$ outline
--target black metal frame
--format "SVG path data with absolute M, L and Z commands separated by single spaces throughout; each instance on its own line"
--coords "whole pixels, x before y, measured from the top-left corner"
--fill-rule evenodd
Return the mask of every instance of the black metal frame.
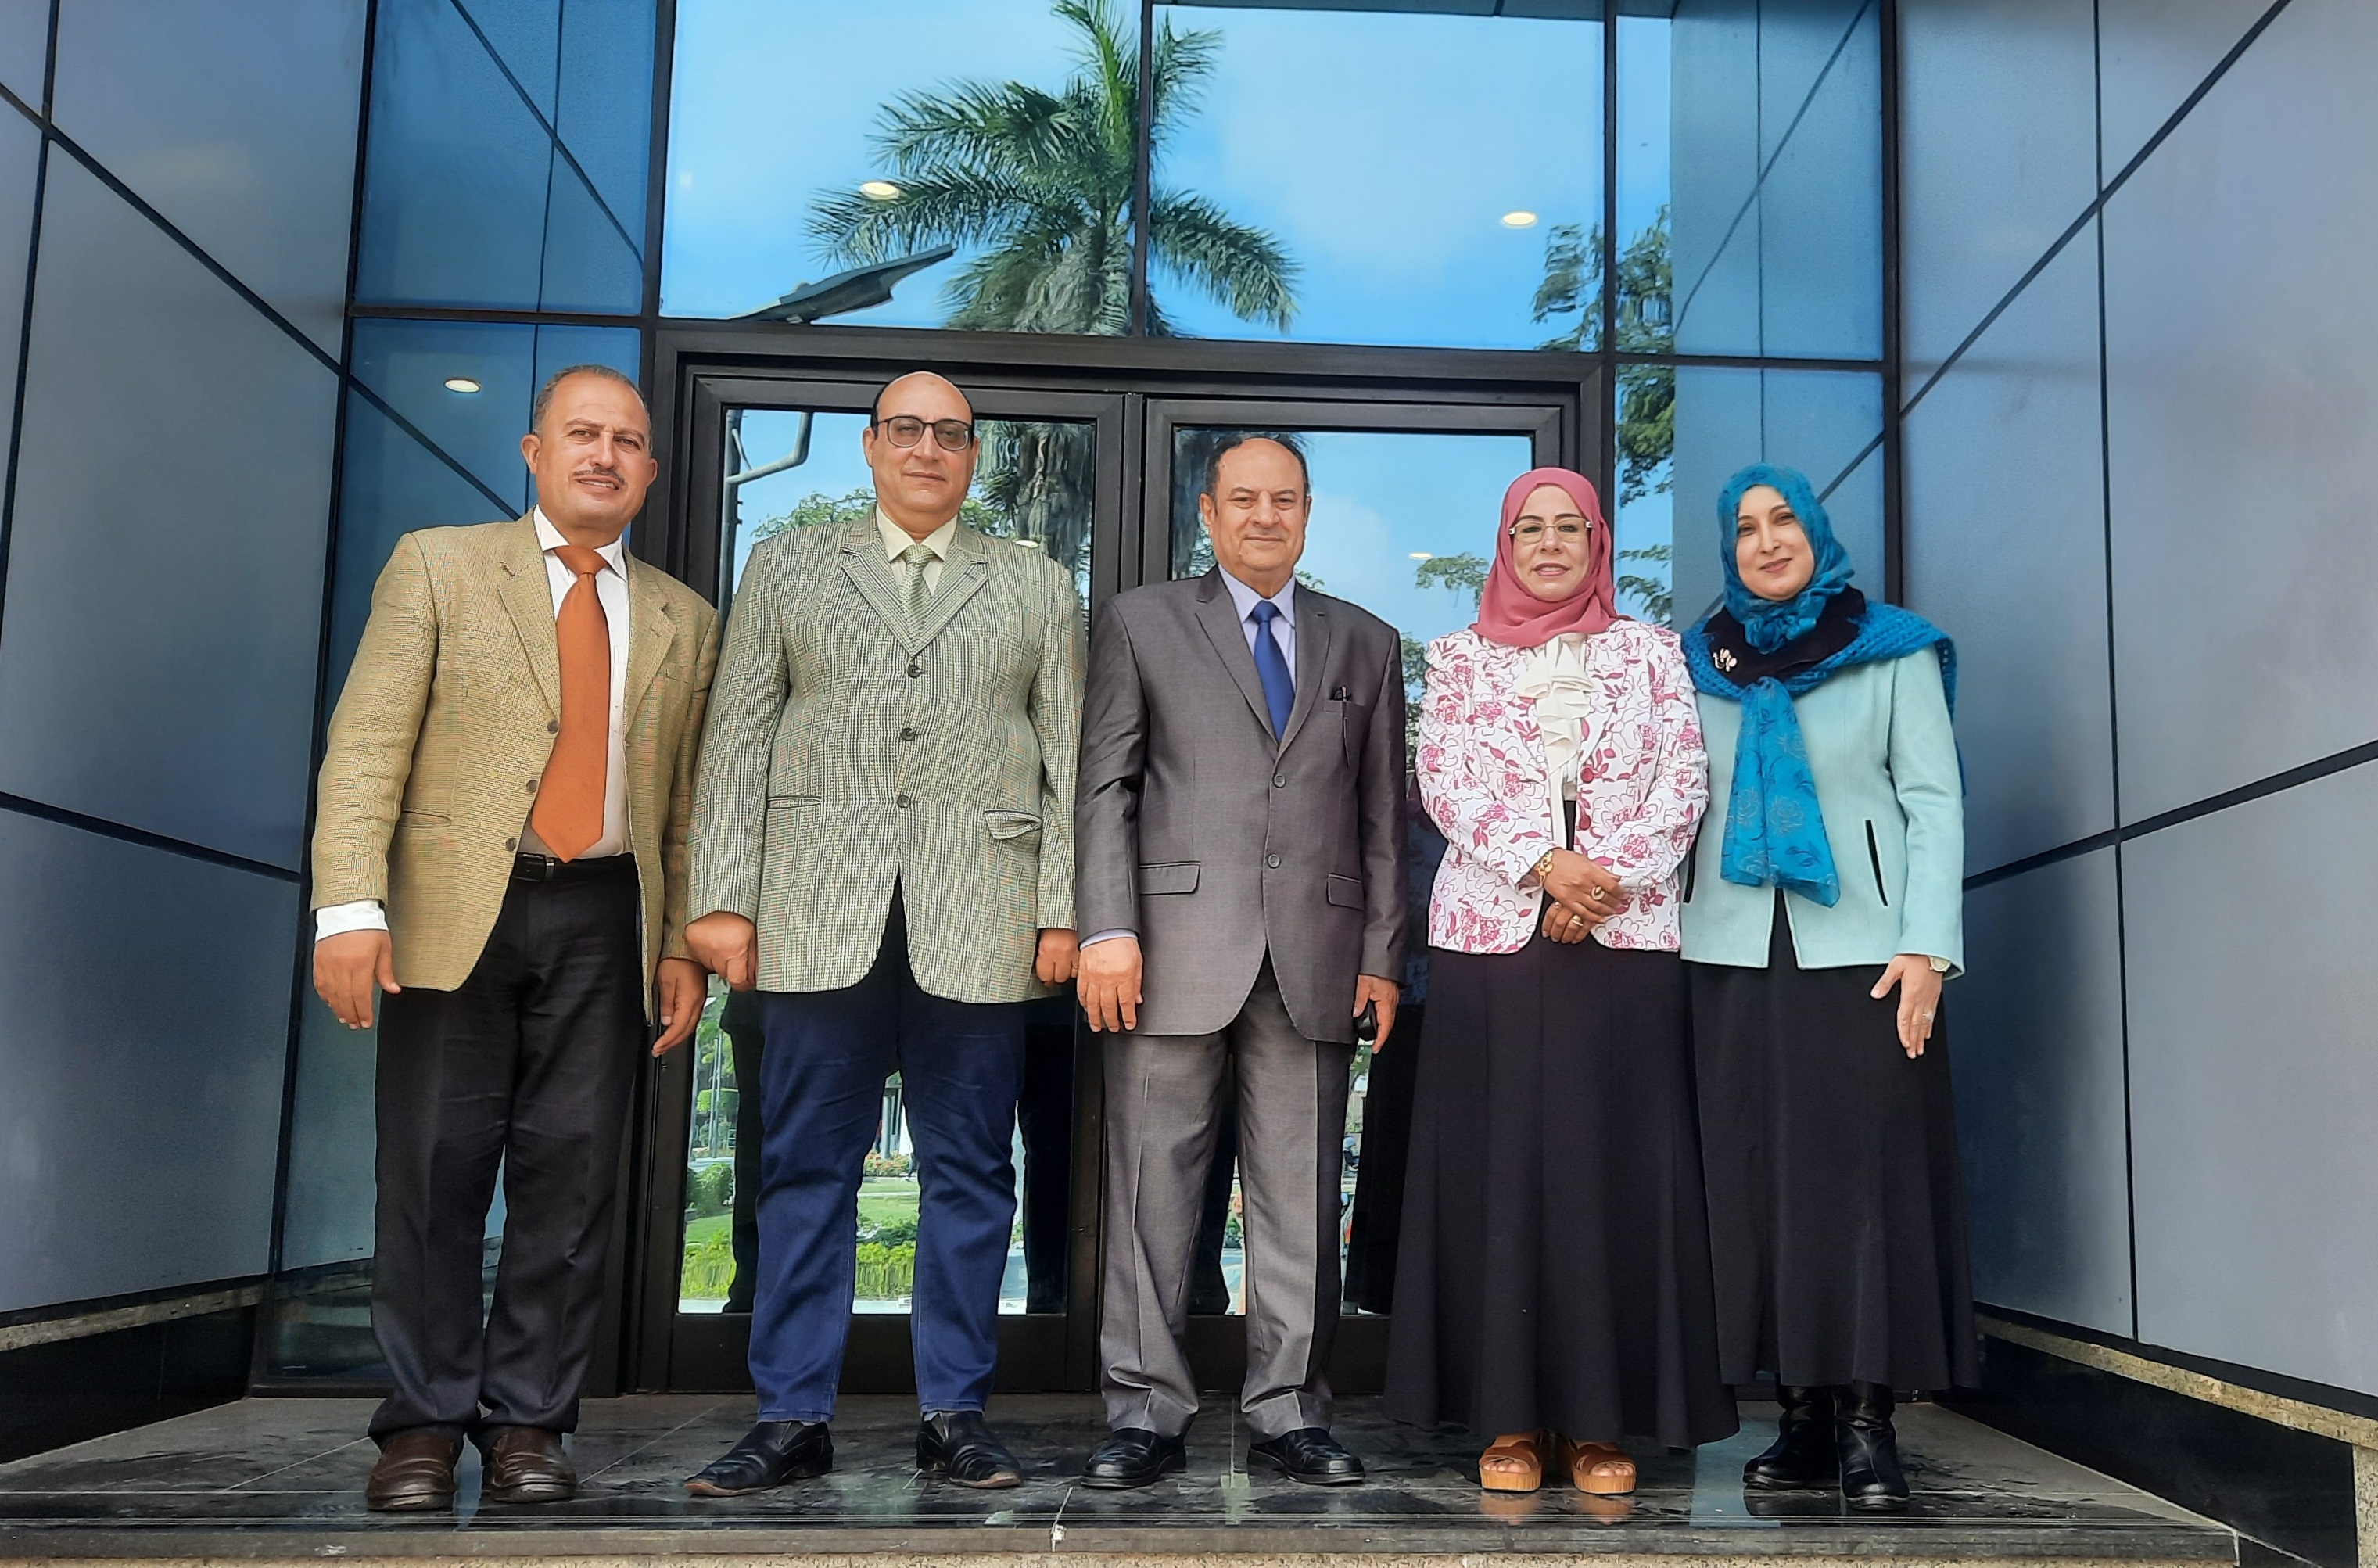
M 655 450 L 665 465 L 658 507 L 639 528 L 638 552 L 715 597 L 724 591 L 724 416 L 733 406 L 865 412 L 882 381 L 908 368 L 933 368 L 960 382 L 982 416 L 1077 420 L 1095 426 L 1098 464 L 1090 538 L 1092 602 L 1170 573 L 1172 432 L 1188 426 L 1375 430 L 1502 431 L 1528 436 L 1539 462 L 1588 464 L 1591 433 L 1608 422 L 1606 391 L 1590 356 L 1517 352 L 1466 355 L 1123 339 L 1052 340 L 1006 334 L 673 323 L 656 335 L 651 355 Z M 691 1107 L 692 1066 L 681 1052 L 649 1068 L 636 1116 L 632 1214 L 623 1386 L 714 1392 L 747 1388 L 748 1318 L 678 1312 L 685 1137 Z M 1103 1126 L 1099 1051 L 1086 1031 L 1077 1035 L 1069 1298 L 1066 1312 L 1003 1319 L 1000 1387 L 1003 1391 L 1095 1386 Z M 907 1317 L 866 1314 L 853 1318 L 843 1386 L 852 1392 L 904 1392 L 913 1386 Z M 1385 1320 L 1349 1318 L 1341 1327 L 1333 1377 L 1349 1393 L 1376 1388 L 1385 1366 Z M 1228 1318 L 1193 1320 L 1189 1349 L 1203 1381 L 1228 1387 L 1243 1372 L 1243 1322 Z
M 1150 525 L 1135 558 L 1122 547 L 1127 502 L 1154 500 L 1149 420 L 1179 400 L 1258 401 L 1275 417 L 1280 402 L 1365 409 L 1337 428 L 1393 428 L 1391 411 L 1428 406 L 1438 429 L 1452 408 L 1494 427 L 1489 410 L 1519 404 L 1558 411 L 1532 430 L 1541 454 L 1588 473 L 1609 493 L 1615 472 L 1614 380 L 1621 365 L 1879 371 L 1884 378 L 1885 578 L 1894 597 L 1902 582 L 1900 447 L 1897 16 L 1895 0 L 1879 0 L 1882 58 L 1884 356 L 1880 360 L 1616 353 L 1618 13 L 1635 8 L 1625 1 L 1603 7 L 1602 289 L 1592 348 L 1580 353 L 1386 348 L 1258 342 L 1089 338 L 686 321 L 661 316 L 660 295 L 677 0 L 657 0 L 642 298 L 632 314 L 378 305 L 354 299 L 351 275 L 347 317 L 619 326 L 638 329 L 665 477 L 634 537 L 637 552 L 698 584 L 717 584 L 717 534 L 695 520 L 717 518 L 715 464 L 679 458 L 715 449 L 715 419 L 725 399 L 802 380 L 814 392 L 873 385 L 891 371 L 929 364 L 945 369 L 1000 413 L 1096 419 L 1101 427 L 1100 483 L 1092 541 L 1094 602 L 1167 566 Z M 641 1096 L 629 1159 L 637 1200 L 622 1203 L 610 1298 L 619 1333 L 607 1335 L 589 1392 L 643 1385 L 655 1366 L 654 1319 L 649 1276 L 657 1232 L 675 1237 L 676 1212 L 655 1221 L 663 1177 L 673 1190 L 683 1175 L 654 1161 L 669 1081 L 663 1066 Z M 1147 230 L 1153 183 L 1145 101 L 1134 199 L 1133 330 L 1145 331 L 1150 260 Z M 853 1335 L 853 1386 L 907 1362 L 905 1340 L 872 1331 Z M 1153 54 L 1158 0 L 1137 0 L 1142 80 Z M 437 446 L 345 372 L 341 392 L 365 396 L 436 453 Z M 1078 1376 L 1096 1351 L 1075 1326 L 1061 1353 Z M 356 213 L 361 212 L 369 126 L 357 149 Z M 372 90 L 368 54 L 361 101 L 366 116 Z

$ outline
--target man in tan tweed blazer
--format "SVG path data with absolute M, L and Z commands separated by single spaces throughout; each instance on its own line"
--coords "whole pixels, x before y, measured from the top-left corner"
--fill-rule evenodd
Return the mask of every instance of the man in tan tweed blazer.
M 900 1070 L 921 1187 L 911 1333 L 921 1407 L 919 1465 L 968 1487 L 1015 1486 L 1021 1471 L 981 1416 L 995 1364 L 998 1295 L 1015 1205 L 1012 1142 L 1025 1055 L 1025 1006 L 1074 974 L 1073 802 L 1083 661 L 1083 620 L 1071 575 L 1036 549 L 985 536 L 957 522 L 978 452 L 971 404 L 948 380 L 921 372 L 893 380 L 878 397 L 862 443 L 876 483 L 877 514 L 859 525 L 795 529 L 755 549 L 738 592 L 702 760 L 693 844 L 691 947 L 737 989 L 759 988 L 763 1018 L 760 1272 L 749 1351 L 762 1420 L 745 1441 L 687 1484 L 698 1495 L 734 1495 L 822 1473 L 833 1461 L 829 1429 L 853 1293 L 855 1200 L 889 1072 Z
M 460 1441 L 472 1437 L 487 1453 L 485 1496 L 509 1502 L 557 1501 L 575 1489 L 559 1434 L 575 1428 L 579 1390 L 593 1347 L 620 1137 L 638 1061 L 657 1020 L 656 1055 L 692 1033 L 706 985 L 683 940 L 687 847 L 698 740 L 718 647 L 715 611 L 682 585 L 627 555 L 622 537 L 655 473 L 644 405 L 631 381 L 605 367 L 574 367 L 541 389 L 522 450 L 538 482 L 539 506 L 515 521 L 423 530 L 401 537 L 376 586 L 371 614 L 329 732 L 313 849 L 316 985 L 339 1019 L 356 1029 L 379 1021 L 374 1328 L 396 1384 L 370 1425 L 382 1448 L 366 1493 L 375 1510 L 434 1509 L 450 1502 Z M 496 1294 L 481 1321 L 482 1236 L 500 1162 L 508 1205 Z

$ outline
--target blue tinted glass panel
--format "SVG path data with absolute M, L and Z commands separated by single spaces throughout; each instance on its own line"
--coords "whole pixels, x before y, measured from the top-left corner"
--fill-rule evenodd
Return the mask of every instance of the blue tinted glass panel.
M 356 296 L 365 301 L 533 308 L 539 303 L 551 140 L 508 82 L 483 43 L 449 0 L 386 0 L 378 6 Z
M 1718 602 L 1722 578 L 1721 548 L 1730 548 L 1731 528 L 1722 530 L 1714 509 L 1725 482 L 1740 466 L 1761 461 L 1801 469 L 1822 499 L 1836 536 L 1850 554 L 1861 590 L 1878 598 L 1884 591 L 1880 378 L 1864 373 L 1686 367 L 1674 369 L 1672 444 L 1666 460 L 1641 470 L 1632 488 L 1624 482 L 1617 538 L 1623 550 L 1654 548 L 1666 531 L 1673 559 L 1663 563 L 1671 573 L 1674 619 L 1680 626 L 1697 619 Z M 1648 456 L 1658 457 L 1663 434 L 1654 417 L 1634 431 Z M 1621 443 L 1631 435 L 1622 420 Z
M 284 867 L 299 864 L 310 754 L 338 384 L 333 372 L 70 159 L 59 157 L 47 176 L 0 656 L 0 790 Z M 146 433 L 171 431 L 171 460 L 141 460 Z
M 6 327 L 8 321 L 20 321 L 27 269 L 30 255 L 34 189 L 42 151 L 39 132 L 19 115 L 0 115 L 0 385 L 14 390 L 21 332 L 12 339 Z M 8 434 L 4 421 L 0 421 L 0 440 Z
M 351 373 L 514 512 L 527 505 L 527 475 L 518 442 L 527 429 L 534 386 L 536 328 L 527 324 L 363 320 L 355 323 Z M 448 387 L 450 379 L 477 386 L 476 392 Z M 483 510 L 494 504 L 482 496 Z
M 48 57 L 51 0 L 6 0 L 0 6 L 0 82 L 36 110 L 42 106 Z
M 911 0 L 898 8 L 897 47 L 889 47 L 883 9 L 814 0 L 680 0 L 674 60 L 662 308 L 674 316 L 736 317 L 852 268 L 883 269 L 819 305 L 842 323 L 906 326 L 970 325 L 999 330 L 1118 332 L 1127 327 L 1135 99 L 1096 55 L 1136 62 L 1137 6 L 1104 0 L 1087 27 L 1055 15 L 1048 0 Z M 1002 124 L 1037 115 L 1055 127 L 1045 145 L 1003 129 L 978 139 L 959 128 L 975 109 L 1014 111 Z M 901 154 L 890 140 L 904 121 L 919 127 L 914 153 Z
M 556 125 L 562 141 L 589 181 L 594 194 L 626 233 L 639 255 L 643 246 L 650 147 L 655 17 L 653 0 L 568 0 L 563 20 Z
M 354 157 L 366 24 L 365 0 L 78 0 L 60 15 L 54 112 L 58 126 L 208 254 L 333 354 L 338 350 L 347 281 Z
M 1603 30 L 1596 20 L 1374 11 L 1160 6 L 1155 13 L 1188 67 L 1160 126 L 1150 235 L 1154 302 L 1171 330 L 1199 336 L 1474 347 L 1591 346 L 1599 338 Z
M 1622 190 L 1634 211 L 1647 211 L 1663 163 L 1669 187 L 1675 348 L 1689 353 L 1871 358 L 1880 354 L 1880 121 L 1879 9 L 1874 0 L 1681 0 L 1673 18 L 1630 20 L 1622 30 Z M 1646 145 L 1645 128 L 1663 90 L 1669 104 L 1669 143 L 1663 154 Z M 1667 81 L 1657 83 L 1659 50 L 1649 35 L 1666 30 Z
M 545 309 L 618 313 L 634 313 L 642 304 L 643 271 L 639 252 L 615 214 L 596 199 L 576 171 L 557 151 L 550 177 L 542 295 Z
M 9 895 L 0 900 L 0 993 L 8 998 L 7 1091 L 0 1096 L 0 1147 L 9 1151 L 8 1200 L 0 1206 L 0 1312 L 258 1274 L 268 1270 L 291 980 L 300 909 L 296 884 L 0 810 L 0 858 Z M 19 1419 L 27 1405 L 12 1387 L 7 1411 Z
M 461 6 L 497 59 L 548 121 L 554 118 L 561 44 L 562 0 L 461 0 Z
M 338 555 L 332 594 L 332 640 L 325 689 L 335 703 L 368 614 L 373 586 L 398 538 L 406 532 L 426 527 L 469 525 L 496 520 L 510 510 L 496 508 L 479 488 L 359 395 L 350 393 L 338 527 Z M 526 424 L 523 411 L 505 421 L 516 427 Z

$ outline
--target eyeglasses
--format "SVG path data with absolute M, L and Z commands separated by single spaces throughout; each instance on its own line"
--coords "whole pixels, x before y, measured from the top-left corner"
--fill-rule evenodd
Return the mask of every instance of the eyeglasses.
M 1548 531 L 1545 525 L 1531 521 L 1523 521 L 1511 527 L 1510 536 L 1516 544 L 1530 545 L 1542 541 Z M 1549 531 L 1561 541 L 1576 541 L 1581 539 L 1591 526 L 1583 522 L 1561 521 L 1550 525 Z
M 929 427 L 936 442 L 943 451 L 964 452 L 975 440 L 975 428 L 967 422 L 951 418 L 929 422 L 911 416 L 896 416 L 874 422 L 874 428 L 882 430 L 895 448 L 907 449 L 917 446 Z

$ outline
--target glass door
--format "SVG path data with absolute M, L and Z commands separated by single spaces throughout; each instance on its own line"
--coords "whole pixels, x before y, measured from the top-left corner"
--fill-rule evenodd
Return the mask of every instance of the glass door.
M 1473 383 L 1339 376 L 1257 390 L 1245 370 L 1170 366 L 943 368 L 973 396 L 985 441 L 965 516 L 979 528 L 1045 549 L 1068 567 L 1089 610 L 1133 585 L 1204 573 L 1213 562 L 1195 504 L 1207 457 L 1220 433 L 1243 429 L 1292 438 L 1308 457 L 1315 500 L 1302 580 L 1376 613 L 1402 633 L 1408 694 L 1417 700 L 1424 643 L 1473 619 L 1504 487 L 1528 466 L 1584 460 L 1598 392 L 1544 356 L 1507 356 Z M 643 1115 L 638 1235 L 627 1289 L 628 1386 L 692 1392 L 746 1389 L 755 1176 L 757 1043 L 743 1007 L 716 995 L 692 1045 L 656 1066 Z M 691 368 L 663 421 L 662 452 L 679 469 L 659 545 L 671 570 L 727 607 L 754 545 L 784 530 L 862 522 L 873 504 L 859 445 L 879 368 L 766 363 L 756 353 L 734 368 Z M 1019 1200 L 1003 1292 L 999 1389 L 1003 1392 L 1096 1387 L 1103 1140 L 1100 1049 L 1068 995 L 1036 1009 L 1015 1138 Z M 1425 907 L 1441 846 L 1406 779 L 1413 918 L 1404 1008 L 1387 1051 L 1354 1061 L 1339 1227 L 1345 1304 L 1332 1376 L 1343 1393 L 1376 1392 L 1383 1372 L 1412 1080 L 1428 993 Z M 903 1392 L 914 1387 L 907 1316 L 918 1200 L 900 1083 L 889 1081 L 859 1202 L 860 1259 L 844 1386 L 849 1392 Z M 1234 1389 L 1243 1372 L 1243 1267 L 1234 1158 L 1219 1159 L 1198 1240 L 1189 1350 L 1207 1387 Z M 1202 363 L 1213 356 L 1194 344 L 1162 351 Z
M 1200 575 L 1215 567 L 1196 501 L 1215 447 L 1233 433 L 1255 432 L 1283 438 L 1306 458 L 1313 505 L 1298 584 L 1356 603 L 1399 629 L 1411 726 L 1416 726 L 1425 644 L 1474 620 L 1507 485 L 1531 466 L 1558 461 L 1559 410 L 1548 405 L 1469 404 L 1150 399 L 1145 424 L 1145 580 Z M 1339 1232 L 1344 1289 L 1333 1380 L 1342 1393 L 1377 1392 L 1384 1369 L 1386 1316 L 1391 1309 L 1411 1096 L 1428 991 L 1427 902 L 1444 841 L 1424 814 L 1408 772 L 1406 796 L 1411 914 L 1401 1011 L 1385 1051 L 1357 1048 L 1344 1137 Z M 1190 1353 L 1204 1387 L 1235 1389 L 1243 1371 L 1243 1272 L 1234 1128 L 1225 1125 L 1208 1187 L 1192 1278 Z
M 658 1067 L 655 1128 L 655 1156 L 645 1245 L 643 1382 L 685 1390 L 748 1387 L 745 1365 L 758 1248 L 759 1071 L 763 1046 L 752 997 L 731 995 L 716 979 L 692 1044 Z M 689 578 L 727 609 L 755 546 L 797 528 L 847 528 L 872 519 L 876 501 L 860 442 L 876 387 L 861 381 L 704 382 L 694 434 L 708 461 L 690 494 Z M 1024 1096 L 1014 1134 L 1018 1203 L 1000 1297 L 1002 1386 L 1048 1389 L 1066 1382 L 1069 1309 L 1079 1282 L 1095 1276 L 1076 1260 L 1077 1206 L 1096 1194 L 1077 1195 L 1079 1118 L 1076 1009 L 1070 993 L 1031 1005 Z M 1121 490 L 1111 457 L 1120 441 L 1119 400 L 1058 392 L 977 393 L 979 455 L 960 520 L 986 534 L 1044 551 L 1069 570 L 1087 614 L 1097 537 L 1111 536 Z M 844 1386 L 856 1393 L 912 1387 L 907 1322 L 918 1241 L 919 1189 L 901 1082 L 895 1073 L 884 1086 L 880 1120 L 858 1199 L 858 1269 Z

